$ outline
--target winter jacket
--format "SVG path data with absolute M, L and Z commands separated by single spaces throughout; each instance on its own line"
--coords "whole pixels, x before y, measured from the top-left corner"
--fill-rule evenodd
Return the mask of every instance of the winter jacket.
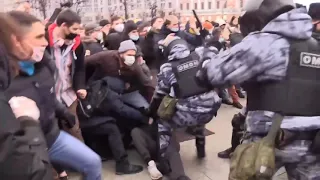
M 24 96 L 34 100 L 39 108 L 40 112 L 40 117 L 39 119 L 42 130 L 45 136 L 48 147 L 49 149 L 55 141 L 58 136 L 60 132 L 57 122 L 57 118 L 66 120 L 68 115 L 70 115 L 68 109 L 56 99 L 56 96 L 54 90 L 54 68 L 49 55 L 45 55 L 42 61 L 36 64 L 35 65 L 35 74 L 31 76 L 26 75 L 21 73 L 13 80 L 9 88 L 5 92 L 7 97 L 10 98 L 14 96 Z
M 287 67 L 289 57 L 290 45 L 287 39 L 300 40 L 307 40 L 311 38 L 313 25 L 310 17 L 304 8 L 295 9 L 280 15 L 270 22 L 260 31 L 251 33 L 247 36 L 241 42 L 230 49 L 217 55 L 210 53 L 206 53 L 203 58 L 209 60 L 203 70 L 209 83 L 213 86 L 240 84 L 244 82 L 251 81 L 263 82 L 266 81 L 281 81 L 286 77 Z M 251 133 L 257 133 L 262 134 L 268 132 L 272 123 L 274 113 L 267 111 L 249 111 L 246 119 L 247 131 Z M 294 116 L 289 117 L 285 116 L 280 128 L 296 131 L 306 131 L 320 129 L 320 117 L 316 116 L 312 117 Z
M 115 32 L 111 33 L 111 31 L 107 36 L 105 42 L 105 47 L 109 50 L 118 50 L 121 42 L 122 40 L 121 33 Z
M 77 91 L 81 89 L 85 89 L 85 71 L 84 62 L 85 52 L 83 44 L 81 43 L 80 36 L 77 36 L 74 40 L 75 42 L 72 49 L 73 55 L 72 63 L 70 67 L 70 72 L 71 72 L 70 76 L 72 77 L 72 86 L 75 91 Z M 52 24 L 48 27 L 48 31 L 46 33 L 46 37 L 49 43 L 48 47 L 47 48 L 47 52 L 51 55 L 52 59 L 56 59 L 55 58 L 52 53 L 52 49 L 54 44 L 53 39 L 53 31 L 57 26 L 57 24 Z
M 147 96 L 146 99 L 151 99 L 154 89 L 150 76 L 144 73 L 143 69 L 140 64 L 136 60 L 136 63 L 132 66 L 130 68 L 124 65 L 123 61 L 120 57 L 118 51 L 104 51 L 91 56 L 86 58 L 86 64 L 88 67 L 93 66 L 95 70 L 89 81 L 93 81 L 100 80 L 106 76 L 117 77 L 130 84 L 131 88 L 129 89 L 132 91 L 144 88 L 147 92 Z
M 6 180 L 52 180 L 52 170 L 47 152 L 46 140 L 45 139 L 40 124 L 29 117 L 21 117 L 17 120 L 15 117 L 8 102 L 9 98 L 5 96 L 4 92 L 11 83 L 10 80 L 11 79 L 9 70 L 8 57 L 3 47 L 0 51 L 1 56 L 0 61 L 0 112 L 1 116 L 0 137 L 0 178 Z
M 101 44 L 95 39 L 90 37 L 91 36 L 86 36 L 81 38 L 81 41 L 84 47 L 85 52 L 85 56 L 89 56 L 97 53 L 103 51 L 103 48 Z

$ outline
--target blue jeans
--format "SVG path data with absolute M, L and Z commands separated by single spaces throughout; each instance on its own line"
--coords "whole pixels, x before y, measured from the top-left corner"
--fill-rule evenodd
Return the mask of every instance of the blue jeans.
M 129 93 L 123 94 L 121 99 L 122 99 L 124 103 L 129 104 L 134 107 L 137 108 L 141 108 L 141 107 L 145 108 L 149 108 L 149 104 L 146 100 L 139 92 L 140 91 L 134 91 Z
M 93 151 L 83 143 L 77 139 L 63 131 L 61 131 L 58 137 L 52 146 L 49 150 L 49 156 L 50 160 L 54 163 L 63 166 L 61 167 L 71 168 L 83 174 L 85 180 L 102 180 L 102 166 L 100 157 Z

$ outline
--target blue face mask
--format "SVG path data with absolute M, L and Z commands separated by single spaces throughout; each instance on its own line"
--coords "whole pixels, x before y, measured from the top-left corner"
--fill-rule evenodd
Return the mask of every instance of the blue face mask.
M 134 41 L 137 41 L 139 38 L 139 36 L 137 35 L 129 35 L 129 38 Z
M 27 75 L 31 76 L 33 75 L 35 71 L 34 62 L 26 61 L 20 61 L 19 64 L 22 72 L 26 73 Z

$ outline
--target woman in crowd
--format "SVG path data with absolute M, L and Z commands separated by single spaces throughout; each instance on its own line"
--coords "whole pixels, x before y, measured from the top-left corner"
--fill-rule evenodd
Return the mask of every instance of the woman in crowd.
M 39 110 L 34 101 L 24 97 L 14 97 L 8 102 L 3 92 L 9 87 L 11 80 L 17 71 L 17 60 L 28 59 L 32 53 L 32 49 L 28 48 L 27 42 L 22 40 L 20 36 L 22 33 L 13 20 L 5 14 L 0 13 L 0 19 L 1 23 L 0 28 L 0 109 L 1 120 L 0 133 L 0 175 L 1 179 L 24 180 L 48 180 L 52 179 L 52 174 L 48 156 L 46 149 L 46 143 L 38 120 L 40 115 Z

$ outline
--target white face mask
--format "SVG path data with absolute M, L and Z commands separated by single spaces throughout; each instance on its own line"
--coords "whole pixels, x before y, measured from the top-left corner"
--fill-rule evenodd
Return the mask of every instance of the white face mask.
M 119 24 L 115 26 L 114 29 L 115 31 L 119 32 L 123 32 L 124 28 L 124 24 Z
M 100 41 L 103 40 L 103 33 L 101 32 L 99 32 L 96 37 L 96 39 Z
M 46 47 L 33 47 L 33 53 L 31 59 L 32 61 L 36 62 L 40 62 L 42 59 L 44 55 Z
M 135 57 L 133 56 L 124 56 L 124 63 L 128 66 L 132 66 L 135 62 Z
M 179 28 L 171 28 L 170 30 L 173 32 L 178 32 L 179 30 Z
M 130 34 L 132 35 L 129 35 L 129 38 L 134 41 L 137 41 L 139 38 L 139 36 L 134 34 Z

